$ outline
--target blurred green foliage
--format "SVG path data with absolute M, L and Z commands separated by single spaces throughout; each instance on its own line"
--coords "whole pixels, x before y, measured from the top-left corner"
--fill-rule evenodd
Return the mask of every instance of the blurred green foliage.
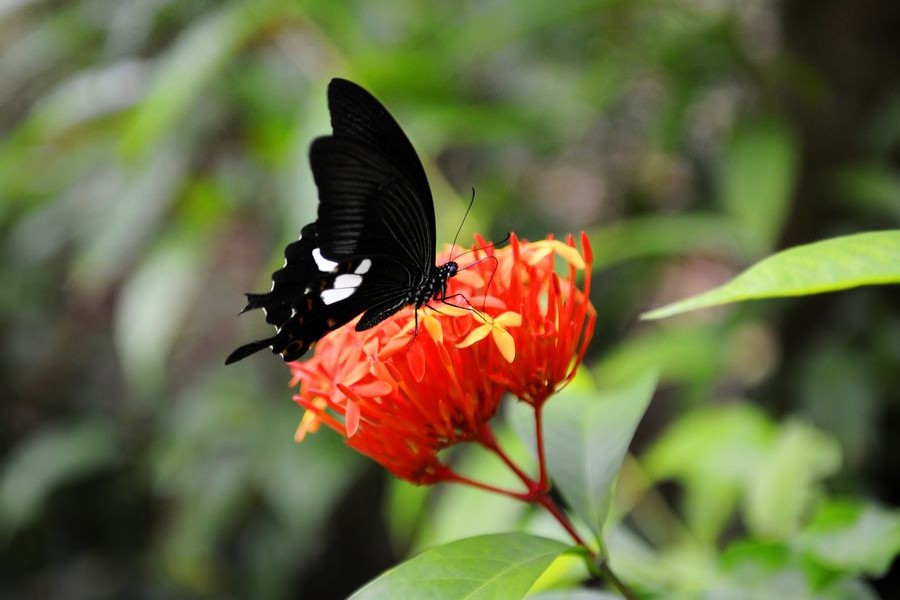
M 237 343 L 265 331 L 259 318 L 234 319 L 245 291 L 265 288 L 286 244 L 315 213 L 316 195 L 305 157 L 310 140 L 329 131 L 324 89 L 330 76 L 347 76 L 374 91 L 398 117 L 426 163 L 437 203 L 439 240 L 451 241 L 473 186 L 477 199 L 461 240 L 476 231 L 499 239 L 508 229 L 530 238 L 586 229 L 595 248 L 598 330 L 585 368 L 607 389 L 658 365 L 662 381 L 620 477 L 609 543 L 613 564 L 644 589 L 727 595 L 778 590 L 793 597 L 891 597 L 898 594 L 896 505 L 900 502 L 900 314 L 896 289 L 872 288 L 702 311 L 655 324 L 638 322 L 640 312 L 714 287 L 778 249 L 856 232 L 900 227 L 900 100 L 897 8 L 886 0 L 799 2 L 580 0 L 502 2 L 167 0 L 21 0 L 0 2 L 0 384 L 3 412 L 0 427 L 0 595 L 12 597 L 344 597 L 415 547 L 494 529 L 484 515 L 503 515 L 513 526 L 529 516 L 509 510 L 450 510 L 454 489 L 385 491 L 385 477 L 324 432 L 298 446 L 291 440 L 300 412 L 291 401 L 285 367 L 266 356 L 226 369 L 221 361 Z

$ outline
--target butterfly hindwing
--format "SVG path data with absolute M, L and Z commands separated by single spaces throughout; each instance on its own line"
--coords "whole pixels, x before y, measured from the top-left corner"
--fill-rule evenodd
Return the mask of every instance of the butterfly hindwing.
M 372 258 L 352 259 L 340 263 L 323 258 L 316 243 L 315 224 L 305 226 L 301 238 L 286 248 L 286 265 L 273 274 L 273 286 L 270 292 L 263 294 L 247 294 L 248 302 L 244 310 L 263 308 L 267 322 L 276 326 L 275 336 L 241 346 L 228 357 L 226 364 L 235 362 L 259 350 L 270 347 L 274 353 L 282 355 L 286 361 L 295 360 L 304 354 L 313 343 L 329 332 L 347 323 L 369 306 L 379 288 L 378 284 L 364 285 L 373 264 Z

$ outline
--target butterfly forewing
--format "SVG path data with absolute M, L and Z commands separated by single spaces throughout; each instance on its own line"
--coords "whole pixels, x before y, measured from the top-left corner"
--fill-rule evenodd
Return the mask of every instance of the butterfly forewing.
M 429 275 L 434 266 L 433 222 L 429 224 L 427 211 L 423 209 L 421 200 L 406 178 L 392 164 L 385 160 L 370 147 L 350 140 L 329 137 L 317 139 L 312 145 L 310 159 L 320 198 L 318 227 L 320 232 L 319 239 L 324 254 L 335 258 L 380 255 L 391 257 L 394 262 L 405 263 L 409 271 L 425 270 L 422 275 Z M 415 282 L 404 279 L 403 284 L 408 285 Z
M 433 201 L 425 172 L 421 162 L 408 138 L 394 119 L 381 103 L 368 92 L 356 84 L 342 79 L 332 79 L 328 89 L 328 101 L 334 137 L 354 140 L 372 147 L 380 155 L 391 162 L 398 171 L 402 173 L 416 191 L 422 204 L 429 212 L 433 231 L 434 227 Z
M 327 93 L 334 135 L 315 140 L 310 151 L 310 163 L 319 193 L 318 220 L 303 228 L 301 238 L 285 247 L 285 265 L 273 274 L 272 291 L 262 294 L 248 294 L 246 310 L 263 308 L 267 322 L 276 327 L 276 335 L 241 346 L 227 358 L 227 365 L 267 347 L 287 361 L 299 359 L 318 339 L 363 313 L 356 329 L 362 330 L 380 323 L 405 305 L 421 301 L 423 290 L 434 290 L 435 227 L 433 202 L 424 169 L 407 137 L 387 110 L 363 88 L 345 80 L 333 79 Z

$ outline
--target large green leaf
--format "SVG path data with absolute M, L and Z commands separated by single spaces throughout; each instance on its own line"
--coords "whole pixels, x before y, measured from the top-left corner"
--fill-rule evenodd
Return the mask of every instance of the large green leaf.
M 561 589 L 541 593 L 533 596 L 529 596 L 530 600 L 617 600 L 622 597 L 611 593 L 598 590 L 588 589 Z
M 647 374 L 616 390 L 592 392 L 570 388 L 548 403 L 544 410 L 544 436 L 547 462 L 551 476 L 576 514 L 581 517 L 596 535 L 600 536 L 610 505 L 613 485 L 636 428 L 648 406 L 656 387 L 657 374 Z
M 643 319 L 658 319 L 697 309 L 754 299 L 808 295 L 868 285 L 900 283 L 900 229 L 845 236 L 791 248 L 763 260 L 720 287 L 643 314 Z
M 505 598 L 511 600 L 524 597 L 536 580 L 558 556 L 567 550 L 568 546 L 557 541 L 520 533 L 505 533 L 468 538 L 433 548 L 390 570 L 355 593 L 351 598 L 359 600 L 406 598 L 427 598 L 435 600 L 465 599 L 469 600 Z

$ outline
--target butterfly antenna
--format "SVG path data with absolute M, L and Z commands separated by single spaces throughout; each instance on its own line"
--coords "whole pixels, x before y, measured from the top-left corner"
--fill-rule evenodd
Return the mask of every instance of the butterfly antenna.
M 489 291 L 494 277 L 499 266 L 499 260 L 494 256 L 492 255 L 488 257 L 494 260 L 495 265 L 491 272 L 491 275 L 488 281 L 487 285 L 485 289 L 484 298 L 482 307 L 482 311 L 484 311 L 486 307 L 486 303 Z
M 468 269 L 486 260 L 490 260 L 494 261 L 494 267 L 491 271 L 491 275 L 488 280 L 484 294 L 484 300 L 482 306 L 481 312 L 484 312 L 486 308 L 486 304 L 488 293 L 497 269 L 499 265 L 498 259 L 493 255 L 487 255 L 460 269 L 460 271 Z
M 476 188 L 472 187 L 472 192 L 471 197 L 463 218 L 460 224 L 453 241 L 452 247 L 455 247 L 462 228 L 473 205 L 475 197 L 475 189 Z M 454 258 L 450 260 L 455 260 Z

